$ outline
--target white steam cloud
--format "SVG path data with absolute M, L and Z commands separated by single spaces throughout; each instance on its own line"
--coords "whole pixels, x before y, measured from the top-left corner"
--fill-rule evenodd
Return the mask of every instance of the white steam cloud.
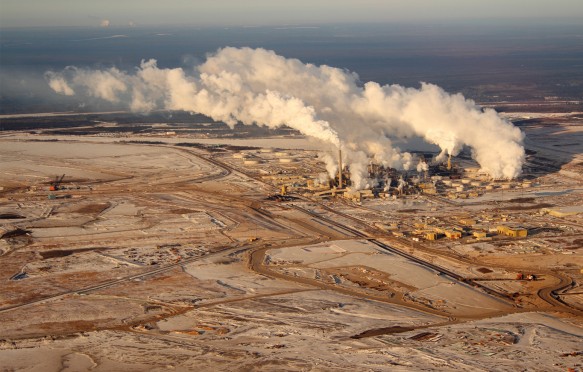
M 437 86 L 425 83 L 418 89 L 369 82 L 360 87 L 357 83 L 357 75 L 340 69 L 303 63 L 295 59 L 287 59 L 268 50 L 230 47 L 219 50 L 190 73 L 180 68 L 168 69 L 158 68 L 155 60 L 143 61 L 140 67 L 132 74 L 113 68 L 105 70 L 90 70 L 70 67 L 59 73 L 49 72 L 45 75 L 54 92 L 69 95 L 77 94 L 95 97 L 114 103 L 125 103 L 133 111 L 146 112 L 156 109 L 182 110 L 200 113 L 233 126 L 237 123 L 256 124 L 275 128 L 286 125 L 335 147 L 342 147 L 344 160 L 351 170 L 351 181 L 356 189 L 364 187 L 371 181 L 366 179 L 369 159 L 386 166 L 403 169 L 415 168 L 415 160 L 411 154 L 402 151 L 393 144 L 393 140 L 418 137 L 441 148 L 441 158 L 447 154 L 456 155 L 466 146 L 471 148 L 474 159 L 494 178 L 514 178 L 520 175 L 524 158 L 523 133 L 491 109 L 483 110 L 472 101 L 459 94 L 450 95 Z M 336 170 L 334 157 L 325 157 L 329 171 Z
M 45 75 L 49 83 L 49 86 L 56 92 L 67 96 L 71 96 L 75 94 L 73 90 L 67 83 L 63 77 L 56 74 L 52 72 L 47 72 Z

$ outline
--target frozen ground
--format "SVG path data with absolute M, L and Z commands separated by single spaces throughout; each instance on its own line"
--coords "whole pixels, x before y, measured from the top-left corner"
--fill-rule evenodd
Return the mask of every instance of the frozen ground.
M 496 190 L 478 198 L 449 200 L 419 195 L 393 200 L 368 200 L 361 202 L 296 200 L 289 202 L 268 201 L 265 197 L 280 188 L 265 182 L 261 175 L 291 176 L 323 168 L 312 152 L 288 151 L 302 162 L 283 166 L 273 153 L 258 153 L 264 161 L 254 169 L 233 158 L 235 151 L 210 152 L 196 147 L 177 147 L 176 142 L 219 143 L 293 149 L 315 147 L 302 138 L 274 138 L 245 140 L 134 136 L 130 137 L 54 136 L 47 134 L 3 133 L 0 139 L 0 265 L 0 371 L 161 371 L 165 370 L 238 371 L 309 370 L 320 371 L 411 371 L 426 370 L 449 371 L 582 370 L 582 329 L 580 283 L 582 229 L 580 216 L 556 217 L 539 213 L 542 205 L 562 206 L 581 205 L 580 148 L 568 137 L 579 138 L 579 129 L 566 124 L 562 130 L 547 126 L 532 126 L 527 133 L 539 157 L 531 158 L 535 186 L 529 189 Z M 432 226 L 459 226 L 461 215 L 474 218 L 479 229 L 495 228 L 500 223 L 521 224 L 529 228 L 529 239 L 494 238 L 478 242 L 468 235 L 459 241 L 414 242 L 412 232 Z M 369 241 L 373 238 L 415 257 L 425 264 L 383 250 Z M 408 234 L 400 239 L 375 227 L 377 223 L 395 226 Z M 515 280 L 517 272 L 536 273 L 541 279 L 533 282 Z M 437 272 L 429 263 L 474 281 L 465 282 Z M 50 181 L 65 173 L 61 190 L 49 191 Z M 488 294 L 470 283 L 479 283 L 509 298 Z M 563 304 L 547 293 L 562 286 L 557 293 Z M 146 140 L 164 143 L 121 143 Z M 536 119 L 557 120 L 561 117 L 547 116 Z
M 438 309 L 454 316 L 462 316 L 470 313 L 476 316 L 511 310 L 513 305 L 489 296 L 439 273 L 400 256 L 381 250 L 373 244 L 365 241 L 350 240 L 316 245 L 268 250 L 266 260 L 270 265 L 293 276 L 301 276 L 317 280 L 331 281 L 340 286 L 359 286 L 363 288 L 374 288 L 374 283 L 381 280 L 388 285 L 379 289 L 386 293 L 390 289 L 402 299 L 420 303 L 431 309 Z M 359 275 L 347 276 L 340 272 L 356 268 Z M 381 277 L 378 273 L 387 274 Z
M 64 338 L 56 338 L 50 341 L 32 338 L 3 343 L 1 354 L 4 365 L 14 369 L 43 370 L 100 371 L 123 370 L 130 371 L 153 370 L 215 370 L 248 371 L 294 370 L 339 371 L 359 370 L 414 371 L 422 370 L 505 371 L 525 370 L 534 371 L 581 369 L 580 349 L 581 330 L 569 323 L 542 314 L 532 313 L 467 323 L 405 331 L 401 333 L 356 339 L 350 338 L 367 327 L 378 325 L 405 327 L 430 323 L 435 319 L 396 307 L 355 300 L 334 294 L 308 292 L 262 300 L 256 299 L 229 305 L 220 305 L 211 310 L 201 309 L 162 324 L 156 330 L 127 332 L 115 331 L 85 332 Z

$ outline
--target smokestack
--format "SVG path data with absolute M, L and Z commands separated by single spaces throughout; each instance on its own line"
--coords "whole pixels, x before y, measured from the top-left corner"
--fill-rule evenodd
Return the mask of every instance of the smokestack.
M 342 171 L 343 167 L 342 162 L 342 155 L 341 150 L 340 148 L 338 153 L 339 159 L 338 157 L 339 165 L 338 174 L 339 184 L 339 188 L 342 188 L 343 186 L 343 178 Z
M 452 157 L 450 153 L 449 155 L 447 165 L 447 170 L 451 170 L 452 168 L 451 157 Z

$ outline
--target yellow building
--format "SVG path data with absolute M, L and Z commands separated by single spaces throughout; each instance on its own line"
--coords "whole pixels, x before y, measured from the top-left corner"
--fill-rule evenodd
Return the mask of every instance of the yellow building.
M 527 237 L 528 233 L 526 229 L 519 227 L 512 227 L 501 225 L 496 228 L 498 234 L 503 235 L 505 235 L 511 237 L 516 237 L 520 238 L 523 237 Z
M 437 238 L 437 233 L 433 232 L 429 232 L 425 233 L 425 239 L 428 240 L 436 240 Z
M 475 231 L 474 230 L 473 235 L 476 239 L 482 239 L 487 237 L 487 233 L 484 231 Z
M 462 237 L 462 233 L 460 231 L 452 230 L 444 230 L 444 233 L 447 238 L 454 239 L 459 239 Z

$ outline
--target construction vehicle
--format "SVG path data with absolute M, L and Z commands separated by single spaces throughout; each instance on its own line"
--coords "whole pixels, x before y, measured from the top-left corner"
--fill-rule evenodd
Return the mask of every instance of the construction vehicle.
M 63 174 L 60 178 L 57 176 L 56 176 L 54 181 L 51 184 L 49 190 L 52 191 L 56 191 L 60 190 L 60 185 L 62 182 L 65 176 L 65 174 Z
M 538 280 L 537 276 L 533 274 L 531 274 L 517 273 L 516 278 L 516 280 L 523 280 L 534 281 Z

